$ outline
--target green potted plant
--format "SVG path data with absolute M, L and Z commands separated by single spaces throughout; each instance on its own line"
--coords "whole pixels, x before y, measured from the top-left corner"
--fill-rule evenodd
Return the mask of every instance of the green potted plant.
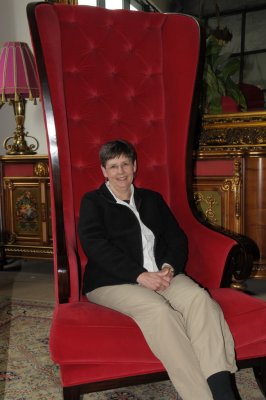
M 230 57 L 230 54 L 221 52 L 223 49 L 226 42 L 218 38 L 211 34 L 207 39 L 206 48 L 206 54 L 203 80 L 202 103 L 203 112 L 214 114 L 223 112 L 223 103 L 225 99 L 229 97 L 235 108 L 233 111 L 246 111 L 246 101 L 244 96 L 239 88 L 238 84 L 234 82 L 233 77 L 239 70 L 240 66 L 240 60 L 236 57 Z

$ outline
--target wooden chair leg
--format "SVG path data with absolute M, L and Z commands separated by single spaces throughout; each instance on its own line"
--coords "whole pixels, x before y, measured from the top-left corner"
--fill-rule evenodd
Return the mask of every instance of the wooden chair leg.
M 266 358 L 263 358 L 261 361 L 260 365 L 253 368 L 254 374 L 259 387 L 262 393 L 263 393 L 266 399 Z
M 81 400 L 80 390 L 79 387 L 75 386 L 76 387 L 64 387 L 63 390 L 63 399 L 66 400 Z

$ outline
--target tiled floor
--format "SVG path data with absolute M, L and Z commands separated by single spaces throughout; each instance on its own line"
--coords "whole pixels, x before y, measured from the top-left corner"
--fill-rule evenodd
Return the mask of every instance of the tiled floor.
M 20 260 L 17 260 L 5 266 L 3 271 L 0 271 L 0 295 L 10 297 L 28 300 L 45 301 L 54 301 L 53 272 L 53 265 L 52 261 Z M 258 297 L 264 298 L 266 301 L 266 280 L 253 280 L 255 279 L 247 281 L 247 290 L 252 294 Z
M 30 261 L 18 260 L 5 266 L 3 271 L 0 271 L 0 295 L 15 298 L 27 300 L 46 301 L 54 301 L 53 267 L 52 261 L 38 261 L 34 260 Z

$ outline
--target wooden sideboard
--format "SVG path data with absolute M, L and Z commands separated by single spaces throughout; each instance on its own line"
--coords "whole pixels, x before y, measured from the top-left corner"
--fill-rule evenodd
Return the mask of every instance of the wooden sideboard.
M 7 259 L 19 258 L 52 259 L 53 252 L 52 247 L 52 235 L 50 211 L 50 189 L 48 160 L 47 156 L 35 155 L 22 155 L 20 156 L 4 156 L 0 157 L 0 175 L 1 185 L 0 198 L 1 202 L 0 206 L 0 267 L 4 265 Z
M 234 232 L 246 235 L 256 242 L 260 250 L 260 259 L 254 263 L 252 274 L 253 278 L 261 279 L 266 278 L 266 112 L 250 112 L 246 113 L 207 115 L 203 118 L 202 130 L 199 136 L 198 148 L 195 152 L 195 164 L 194 195 L 198 208 L 208 221 L 221 226 Z

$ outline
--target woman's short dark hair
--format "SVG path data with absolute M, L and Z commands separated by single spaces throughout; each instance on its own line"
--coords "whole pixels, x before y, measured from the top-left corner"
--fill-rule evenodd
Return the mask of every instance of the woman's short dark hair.
M 137 157 L 135 148 L 132 144 L 124 140 L 113 140 L 115 141 L 110 141 L 104 144 L 101 148 L 99 152 L 100 161 L 102 165 L 105 169 L 107 161 L 111 159 L 121 157 L 119 156 L 124 155 L 126 156 L 134 163 Z

